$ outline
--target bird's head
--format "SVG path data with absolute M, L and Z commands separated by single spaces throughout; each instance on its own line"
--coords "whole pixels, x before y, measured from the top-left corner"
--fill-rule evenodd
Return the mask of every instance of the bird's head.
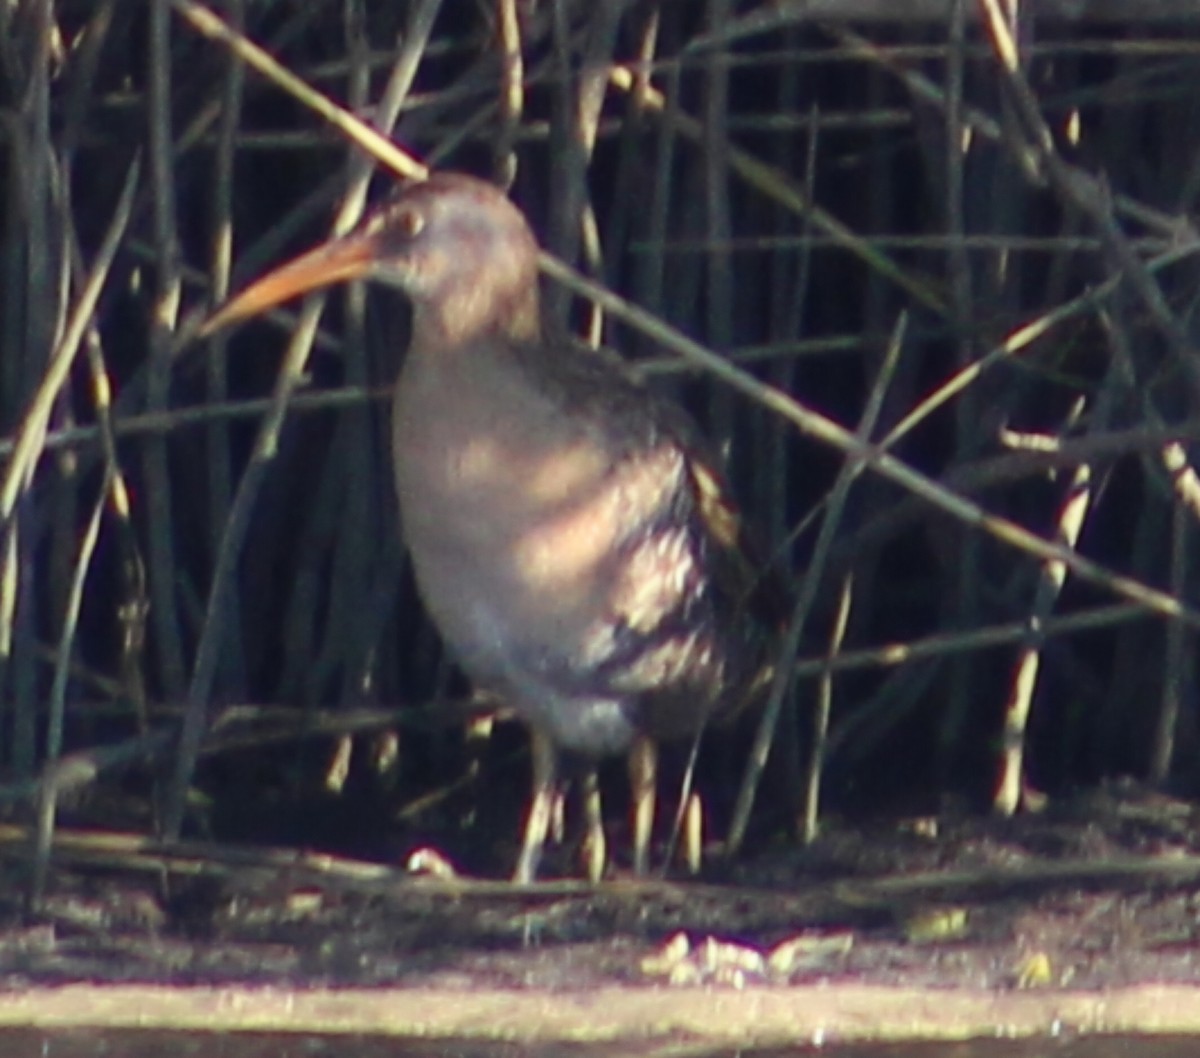
M 439 341 L 452 342 L 495 333 L 517 338 L 534 338 L 538 329 L 537 244 L 522 214 L 501 191 L 480 179 L 445 172 L 401 191 L 364 219 L 355 229 L 310 251 L 266 274 L 231 300 L 205 323 L 204 334 L 265 311 L 298 295 L 351 280 L 369 279 L 401 291 L 412 301 L 416 334 Z

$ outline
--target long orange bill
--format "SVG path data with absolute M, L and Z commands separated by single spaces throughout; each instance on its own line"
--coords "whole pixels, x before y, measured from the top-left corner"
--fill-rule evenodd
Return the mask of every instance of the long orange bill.
M 197 337 L 204 338 L 222 328 L 261 313 L 295 297 L 339 283 L 367 277 L 377 259 L 378 233 L 369 231 L 360 231 L 321 245 L 276 268 L 259 279 L 226 303 L 201 326 Z

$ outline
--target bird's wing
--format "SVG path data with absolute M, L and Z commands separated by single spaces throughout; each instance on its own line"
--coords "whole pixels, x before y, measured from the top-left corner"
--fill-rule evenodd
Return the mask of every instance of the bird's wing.
M 566 342 L 554 346 L 560 354 L 537 369 L 558 391 L 558 398 L 582 421 L 592 421 L 632 457 L 668 444 L 680 450 L 686 461 L 690 506 L 708 543 L 715 588 L 729 603 L 772 631 L 784 625 L 790 612 L 790 595 L 785 576 L 764 558 L 766 553 L 741 514 L 718 457 L 693 419 L 677 402 L 651 390 L 633 366 L 613 352 Z

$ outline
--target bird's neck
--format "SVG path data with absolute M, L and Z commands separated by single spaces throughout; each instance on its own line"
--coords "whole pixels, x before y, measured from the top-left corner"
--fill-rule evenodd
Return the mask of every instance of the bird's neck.
M 515 291 L 506 296 L 499 296 L 485 288 L 464 287 L 453 296 L 443 298 L 435 305 L 416 305 L 413 320 L 414 346 L 437 350 L 439 355 L 450 354 L 457 349 L 467 350 L 481 343 L 498 342 L 520 344 L 538 343 L 542 336 L 539 299 L 536 291 Z

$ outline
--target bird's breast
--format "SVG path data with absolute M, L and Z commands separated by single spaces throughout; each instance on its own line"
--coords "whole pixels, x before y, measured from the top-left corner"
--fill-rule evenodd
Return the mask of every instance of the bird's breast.
M 402 376 L 394 406 L 395 473 L 403 530 L 424 600 L 442 633 L 470 669 L 472 658 L 500 653 L 546 656 L 600 650 L 624 542 L 642 507 L 658 505 L 666 474 L 677 472 L 675 452 L 631 454 L 517 381 L 482 370 L 476 376 L 454 380 Z

